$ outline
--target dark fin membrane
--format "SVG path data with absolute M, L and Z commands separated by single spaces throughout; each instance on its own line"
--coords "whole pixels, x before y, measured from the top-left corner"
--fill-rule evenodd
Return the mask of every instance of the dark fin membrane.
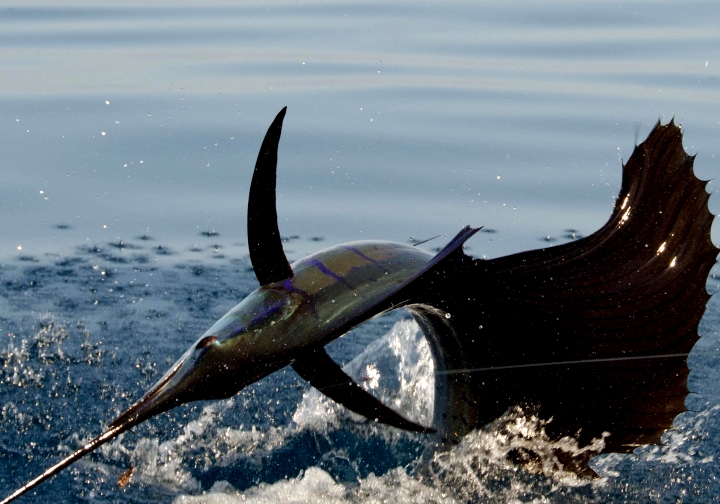
M 710 239 L 713 217 L 708 208 L 707 184 L 693 176 L 693 158 L 684 153 L 680 128 L 671 123 L 664 126 L 657 124 L 645 142 L 637 146 L 623 170 L 622 188 L 609 221 L 598 232 L 574 242 L 486 261 L 456 255 L 436 274 L 416 283 L 416 301 L 453 314 L 450 321 L 464 358 L 464 370 L 447 364 L 443 373 L 464 375 L 469 382 L 476 416 L 465 431 L 486 424 L 514 405 L 536 406 L 543 418 L 552 419 L 545 431 L 555 439 L 570 435 L 585 444 L 608 433 L 600 452 L 630 452 L 638 445 L 659 443 L 662 434 L 685 409 L 688 373 L 687 356 L 698 338 L 698 325 L 709 299 L 705 282 L 719 252 Z M 591 454 L 570 463 L 579 474 L 593 473 L 586 466 Z
M 249 194 L 247 221 L 248 242 L 250 257 L 256 277 L 262 286 L 293 277 L 293 272 L 285 255 L 278 227 L 276 207 L 276 184 L 277 152 L 282 129 L 282 125 L 286 110 L 286 106 L 278 114 L 266 133 L 260 149 L 254 171 Z
M 414 432 L 430 433 L 435 432 L 433 428 L 425 427 L 405 418 L 387 406 L 361 387 L 321 348 L 295 361 L 292 365 L 293 369 L 304 379 L 326 396 L 350 410 L 365 417 L 371 421 L 375 421 L 391 426 Z

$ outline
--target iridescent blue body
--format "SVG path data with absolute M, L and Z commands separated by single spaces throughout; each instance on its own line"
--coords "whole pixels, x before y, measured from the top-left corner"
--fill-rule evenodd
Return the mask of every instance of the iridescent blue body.
M 204 381 L 206 376 L 215 375 L 214 367 L 222 366 L 221 373 L 227 377 L 223 383 L 216 383 L 211 393 L 213 398 L 230 397 L 241 388 L 286 365 L 300 352 L 313 347 L 321 348 L 356 324 L 377 313 L 365 313 L 377 305 L 377 300 L 391 294 L 415 275 L 432 259 L 433 255 L 419 248 L 393 242 L 363 241 L 334 246 L 297 261 L 292 266 L 294 274 L 291 278 L 259 287 L 207 330 L 170 371 L 153 389 L 167 391 L 168 400 L 175 401 L 187 394 L 193 397 L 195 388 Z M 152 403 L 155 409 L 161 401 L 157 397 Z M 202 385 L 204 399 L 208 394 L 208 388 Z
M 274 360 L 288 360 L 300 350 L 312 345 L 324 346 L 337 336 L 337 331 L 352 321 L 418 272 L 434 256 L 421 249 L 397 243 L 367 241 L 350 243 L 329 248 L 295 262 L 292 266 L 294 277 L 258 288 L 211 327 L 203 336 L 217 336 L 216 345 L 234 347 L 231 351 L 240 351 L 252 355 L 254 362 L 261 362 L 270 352 Z

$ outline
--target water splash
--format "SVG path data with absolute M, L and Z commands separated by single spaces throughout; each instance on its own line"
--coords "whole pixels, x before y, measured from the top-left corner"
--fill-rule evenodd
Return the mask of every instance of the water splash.
M 372 342 L 357 356 L 344 366 L 344 370 L 367 390 L 371 390 L 381 401 L 415 422 L 425 425 L 431 425 L 433 416 L 434 394 L 434 362 L 427 342 L 420 331 L 419 326 L 412 320 L 401 320 L 395 324 L 388 333 Z M 348 411 L 312 388 L 303 395 L 303 399 L 293 416 L 293 420 L 299 428 L 313 428 L 319 430 L 336 427 L 340 418 L 350 418 L 358 422 L 365 422 L 364 417 Z
M 579 478 L 563 461 L 583 454 L 599 452 L 604 445 L 604 439 L 595 439 L 588 446 L 580 447 L 575 439 L 565 437 L 559 440 L 552 440 L 544 430 L 549 421 L 542 420 L 532 412 L 516 407 L 488 425 L 465 436 L 458 445 L 450 451 L 435 453 L 429 465 L 420 471 L 422 477 L 431 487 L 452 489 L 460 501 L 513 502 L 549 502 L 548 496 L 589 499 L 594 491 L 590 487 L 598 483 Z

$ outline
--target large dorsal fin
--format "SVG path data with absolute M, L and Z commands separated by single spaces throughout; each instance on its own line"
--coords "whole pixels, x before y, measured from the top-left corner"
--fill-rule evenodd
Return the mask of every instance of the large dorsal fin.
M 250 188 L 247 215 L 247 228 L 249 253 L 256 277 L 261 285 L 264 285 L 293 277 L 293 272 L 284 253 L 278 227 L 276 207 L 276 184 L 277 152 L 282 129 L 282 125 L 287 106 L 277 114 L 275 119 L 268 129 L 261 146 L 256 163 Z
M 688 373 L 687 356 L 698 339 L 698 324 L 710 297 L 705 284 L 719 251 L 710 238 L 714 215 L 709 211 L 706 184 L 693 174 L 693 158 L 683 151 L 681 129 L 672 124 L 655 126 L 645 142 L 636 147 L 623 170 L 622 188 L 611 217 L 601 229 L 586 237 L 569 243 L 494 259 L 468 261 L 446 270 L 418 296 L 418 301 L 453 313 L 451 323 L 466 359 L 463 369 L 448 367 L 438 372 L 464 375 L 470 383 L 477 421 L 467 421 L 467 429 L 450 433 L 456 439 L 517 405 L 538 407 L 532 413 L 549 422 L 544 429 L 553 440 L 573 436 L 584 446 L 594 439 L 605 439 L 600 452 L 631 452 L 640 444 L 660 443 L 662 435 L 685 408 Z M 574 457 L 571 470 L 588 475 L 587 460 L 598 451 L 588 450 Z M 451 416 L 457 414 L 454 405 L 450 405 Z

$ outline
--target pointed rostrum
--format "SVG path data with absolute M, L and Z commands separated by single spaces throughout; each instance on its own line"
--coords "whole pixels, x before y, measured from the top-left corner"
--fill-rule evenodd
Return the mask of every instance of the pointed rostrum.
M 248 244 L 250 257 L 256 277 L 261 286 L 293 277 L 293 272 L 284 253 L 277 220 L 276 203 L 276 188 L 277 152 L 284 119 L 287 107 L 284 107 L 278 114 L 268 129 L 261 146 L 256 163 L 250 188 L 247 215 L 247 224 Z

